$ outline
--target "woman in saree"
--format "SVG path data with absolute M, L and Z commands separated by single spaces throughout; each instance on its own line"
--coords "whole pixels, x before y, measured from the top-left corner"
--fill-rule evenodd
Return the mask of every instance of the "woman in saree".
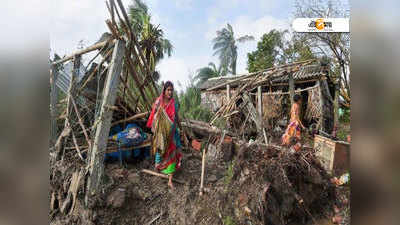
M 180 168 L 182 155 L 180 152 L 181 145 L 179 131 L 176 125 L 179 125 L 178 110 L 178 106 L 173 97 L 173 82 L 167 81 L 164 85 L 162 93 L 156 100 L 153 105 L 151 113 L 147 122 L 147 127 L 151 128 L 153 133 L 152 154 L 155 155 L 155 168 L 165 174 L 169 176 L 168 186 L 173 189 L 172 177 L 175 171 Z
M 300 109 L 302 101 L 300 95 L 296 94 L 293 99 L 294 99 L 294 103 L 291 108 L 290 113 L 290 121 L 288 126 L 283 136 L 282 137 L 282 145 L 287 146 L 291 145 L 293 140 L 294 140 L 295 143 L 294 148 L 295 151 L 299 151 L 301 146 L 300 139 L 301 141 L 301 128 L 305 128 L 302 123 L 300 119 Z

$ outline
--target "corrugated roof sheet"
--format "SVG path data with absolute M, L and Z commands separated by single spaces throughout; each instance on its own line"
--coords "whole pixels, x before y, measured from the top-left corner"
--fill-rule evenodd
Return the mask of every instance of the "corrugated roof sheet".
M 305 80 L 309 80 L 321 77 L 324 73 L 323 68 L 319 65 L 305 65 L 307 66 L 302 66 L 299 71 L 293 73 L 293 79 L 296 81 Z M 282 77 L 275 79 L 272 80 L 273 83 L 284 82 L 288 82 L 288 80 L 289 76 L 285 76 L 283 77 Z

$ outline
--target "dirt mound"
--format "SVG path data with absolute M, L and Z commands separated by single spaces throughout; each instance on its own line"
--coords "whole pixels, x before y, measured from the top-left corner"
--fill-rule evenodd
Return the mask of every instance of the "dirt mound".
M 232 192 L 238 196 L 245 196 L 244 199 L 251 199 L 246 206 L 252 211 L 250 218 L 262 224 L 308 224 L 316 221 L 331 214 L 333 207 L 336 202 L 336 197 L 335 186 L 331 184 L 329 176 L 316 159 L 312 149 L 306 149 L 294 154 L 284 150 L 277 150 L 273 148 L 261 148 L 255 145 L 250 147 L 245 145 L 239 151 L 236 163 L 234 169 L 232 187 L 241 186 L 238 191 L 231 187 Z M 239 205 L 241 204 L 245 207 L 245 201 L 241 203 L 239 198 Z
M 62 204 L 55 203 L 50 213 L 51 224 L 151 224 L 211 224 L 309 224 L 323 217 L 331 216 L 333 207 L 336 202 L 335 186 L 331 185 L 330 178 L 315 159 L 313 152 L 309 149 L 293 154 L 262 146 L 245 144 L 236 152 L 233 160 L 226 162 L 206 162 L 205 192 L 204 196 L 199 196 L 201 165 L 200 153 L 185 152 L 181 170 L 176 174 L 176 178 L 185 182 L 184 186 L 175 182 L 175 190 L 171 191 L 167 187 L 167 180 L 162 178 L 139 172 L 143 169 L 153 169 L 151 158 L 134 164 L 125 164 L 122 167 L 119 163 L 109 164 L 105 167 L 106 177 L 102 195 L 88 207 L 84 207 L 84 182 L 80 182 L 74 211 L 67 215 L 67 209 L 62 213 L 60 209 Z M 71 180 L 74 172 L 79 171 L 79 164 L 73 164 L 66 159 L 62 164 L 53 165 L 51 173 L 51 191 L 59 197 L 59 202 L 64 202 L 68 193 L 68 184 Z

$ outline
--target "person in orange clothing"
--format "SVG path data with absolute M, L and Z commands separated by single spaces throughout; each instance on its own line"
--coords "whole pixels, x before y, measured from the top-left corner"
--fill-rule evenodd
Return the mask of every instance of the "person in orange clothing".
M 294 150 L 299 152 L 301 145 L 300 141 L 301 139 L 301 128 L 303 129 L 305 128 L 300 119 L 300 111 L 302 100 L 300 95 L 296 94 L 293 99 L 294 99 L 294 103 L 291 108 L 290 113 L 290 121 L 288 126 L 283 136 L 282 137 L 282 145 L 286 146 L 290 145 L 293 139 L 295 140 Z

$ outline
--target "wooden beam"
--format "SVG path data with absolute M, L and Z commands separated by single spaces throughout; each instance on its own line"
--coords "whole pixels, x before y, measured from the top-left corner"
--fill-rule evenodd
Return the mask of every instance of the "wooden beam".
M 202 161 L 201 176 L 200 189 L 199 191 L 201 197 L 203 193 L 204 181 L 205 170 L 206 156 L 206 149 L 203 149 L 202 154 Z
M 257 89 L 257 94 L 258 112 L 261 119 L 262 117 L 262 88 L 260 85 Z
M 115 44 L 110 68 L 108 72 L 103 93 L 103 99 L 101 105 L 98 125 L 97 126 L 93 146 L 89 153 L 90 159 L 89 169 L 90 175 L 88 181 L 86 201 L 91 196 L 95 195 L 99 192 L 104 170 L 104 152 L 107 146 L 108 135 L 111 125 L 112 116 L 113 112 L 106 107 L 114 105 L 117 95 L 117 90 L 120 79 L 120 74 L 122 70 L 123 60 L 125 49 L 125 42 L 119 39 Z
M 53 62 L 52 65 L 54 65 L 65 62 L 74 58 L 75 56 L 84 54 L 101 48 L 105 46 L 108 42 L 109 41 L 105 41 L 98 43 L 91 46 L 85 49 L 81 50 L 78 51 L 57 61 Z

